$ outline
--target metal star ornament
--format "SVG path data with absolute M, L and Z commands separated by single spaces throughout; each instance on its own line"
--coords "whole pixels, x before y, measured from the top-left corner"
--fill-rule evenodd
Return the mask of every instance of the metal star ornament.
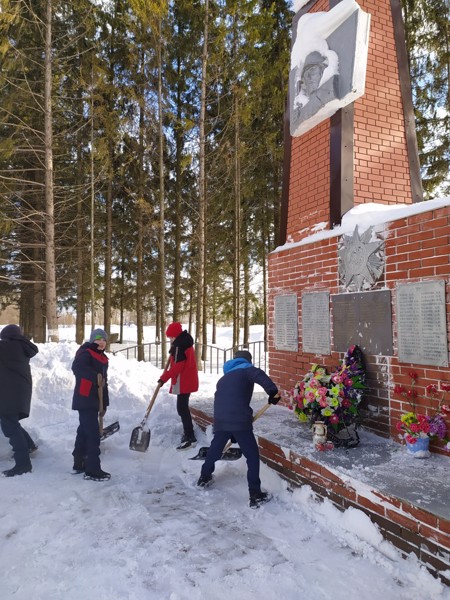
M 383 272 L 384 264 L 384 255 L 381 250 L 385 242 L 381 240 L 372 241 L 373 228 L 372 226 L 359 236 L 358 230 L 358 226 L 356 226 L 352 236 L 342 236 L 341 245 L 338 251 L 339 263 L 339 272 L 341 280 L 345 288 L 360 291 L 364 288 L 370 289 Z

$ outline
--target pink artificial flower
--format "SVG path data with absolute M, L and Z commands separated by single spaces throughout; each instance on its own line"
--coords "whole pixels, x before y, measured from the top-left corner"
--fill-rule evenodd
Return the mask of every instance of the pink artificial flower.
M 340 376 L 342 375 L 336 374 L 331 377 L 333 378 L 331 378 L 334 383 L 342 383 L 342 379 L 344 379 Z
M 403 423 L 400 421 L 396 423 L 396 428 L 398 431 L 402 431 L 403 429 Z
M 318 402 L 321 407 L 324 408 L 328 406 L 328 404 L 325 398 L 321 396 L 320 395 Z
M 426 421 L 421 424 L 421 425 L 423 433 L 428 434 L 430 431 L 430 425 L 428 421 Z
M 335 414 L 334 414 L 329 417 L 329 422 L 332 424 L 338 424 L 339 422 L 339 417 Z
M 305 397 L 307 401 L 308 402 L 310 403 L 315 401 L 315 397 L 314 393 L 310 391 L 306 393 Z
M 417 438 L 408 434 L 405 437 L 406 441 L 411 444 L 415 444 L 417 442 Z
M 346 398 L 344 398 L 342 402 L 342 406 L 343 408 L 347 408 L 351 406 L 351 401 Z
M 308 383 L 310 387 L 315 388 L 321 387 L 319 386 L 321 385 L 320 383 L 316 378 L 312 378 Z
M 409 426 L 410 429 L 412 433 L 419 433 L 421 430 L 421 426 L 417 423 L 411 423 Z
M 323 387 L 318 388 L 318 393 L 322 396 L 326 396 L 328 391 L 328 389 L 327 388 L 322 386 Z

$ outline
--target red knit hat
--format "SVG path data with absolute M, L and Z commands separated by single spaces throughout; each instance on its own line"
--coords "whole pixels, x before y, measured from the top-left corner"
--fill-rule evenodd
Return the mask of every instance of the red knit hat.
M 182 332 L 183 331 L 181 323 L 177 322 L 174 322 L 169 325 L 166 330 L 166 336 L 170 338 L 175 338 L 179 336 Z

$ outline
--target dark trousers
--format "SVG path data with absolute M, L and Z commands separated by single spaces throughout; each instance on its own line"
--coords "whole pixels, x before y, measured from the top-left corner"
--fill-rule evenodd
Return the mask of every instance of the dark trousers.
M 215 462 L 221 458 L 225 446 L 230 439 L 234 437 L 241 449 L 247 461 L 247 476 L 248 486 L 250 494 L 261 492 L 261 483 L 259 475 L 260 470 L 259 449 L 254 435 L 252 430 L 245 431 L 220 431 L 215 433 L 203 465 L 201 471 L 201 475 L 208 476 L 214 472 L 215 468 Z
M 5 437 L 9 438 L 9 442 L 13 450 L 15 463 L 19 467 L 31 467 L 29 452 L 35 445 L 35 444 L 28 432 L 21 426 L 18 415 L 7 415 L 0 417 L 1 428 Z
M 194 437 L 193 423 L 189 407 L 189 402 L 190 394 L 177 394 L 177 411 L 182 421 L 184 433 L 185 436 Z
M 100 470 L 100 437 L 98 417 L 98 413 L 96 409 L 86 409 L 84 410 L 79 410 L 79 425 L 76 436 L 74 448 L 72 454 L 74 458 L 83 459 L 86 472 L 95 472 Z

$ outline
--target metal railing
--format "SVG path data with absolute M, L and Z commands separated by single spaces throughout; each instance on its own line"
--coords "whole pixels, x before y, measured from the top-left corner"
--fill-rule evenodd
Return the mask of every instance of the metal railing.
M 224 349 L 208 344 L 205 347 L 204 360 L 202 360 L 202 372 L 213 374 L 220 374 L 225 362 L 233 357 L 234 352 L 233 348 Z M 267 371 L 267 355 L 264 341 L 255 341 L 245 345 L 238 345 L 237 350 L 248 350 L 253 356 L 253 365 Z M 163 368 L 165 361 L 161 354 L 161 342 L 151 342 L 142 344 L 143 355 L 145 362 L 149 362 L 159 368 Z M 135 345 L 111 351 L 115 355 L 120 353 L 126 355 L 126 359 L 133 359 L 137 360 L 139 346 Z

